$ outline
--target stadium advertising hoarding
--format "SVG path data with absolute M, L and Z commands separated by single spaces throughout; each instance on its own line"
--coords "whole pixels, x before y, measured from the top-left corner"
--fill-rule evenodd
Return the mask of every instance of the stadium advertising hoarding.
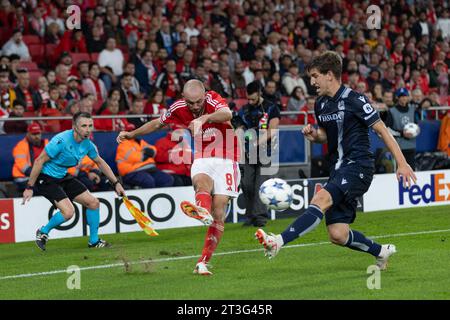
M 148 214 L 153 222 L 152 227 L 157 230 L 172 228 L 195 226 L 201 226 L 201 223 L 184 215 L 179 208 L 179 203 L 184 200 L 194 201 L 194 192 L 192 187 L 180 187 L 176 188 L 165 188 L 127 191 L 128 198 L 140 209 Z M 55 212 L 48 200 L 42 197 L 33 197 L 26 205 L 22 205 L 22 198 L 1 200 L 0 227 L 0 243 L 34 241 L 36 229 L 47 223 L 49 218 Z M 126 232 L 142 231 L 122 202 L 113 192 L 100 192 L 94 194 L 100 199 L 100 223 L 99 234 L 108 234 Z M 293 189 L 293 202 L 290 209 L 280 212 L 270 211 L 271 219 L 283 218 L 298 215 L 304 212 L 308 206 L 313 196 L 326 182 L 326 178 L 317 178 L 319 179 L 297 180 L 288 181 Z M 51 235 L 52 239 L 84 236 L 88 234 L 88 227 L 86 221 L 85 214 L 81 205 L 75 204 L 75 216 L 53 231 Z M 228 208 L 226 221 L 236 223 L 244 220 L 245 206 L 245 201 L 242 193 L 234 200 Z
M 416 207 L 435 205 L 441 205 L 450 204 L 450 170 L 439 170 L 433 171 L 416 172 L 417 179 L 417 183 L 408 188 L 403 186 L 402 183 L 398 182 L 395 174 L 376 175 L 369 190 L 364 196 L 364 211 L 366 212 Z

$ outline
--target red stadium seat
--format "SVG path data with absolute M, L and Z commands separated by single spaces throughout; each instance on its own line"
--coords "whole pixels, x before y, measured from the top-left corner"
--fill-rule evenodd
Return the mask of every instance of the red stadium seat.
M 40 37 L 36 35 L 24 35 L 22 36 L 23 40 L 27 46 L 35 44 L 41 44 L 42 42 Z
M 129 54 L 124 52 L 123 51 L 124 61 L 124 62 L 128 62 L 129 60 Z
M 40 44 L 32 44 L 34 45 L 29 45 L 28 48 L 33 61 L 37 63 L 38 64 L 42 63 L 44 60 L 45 53 L 45 49 L 44 45 Z
M 282 109 L 285 110 L 286 110 L 289 98 L 291 97 L 288 96 L 283 96 L 281 97 L 281 101 Z
M 237 111 L 241 109 L 244 105 L 248 103 L 248 100 L 246 99 L 236 99 L 233 101 L 236 105 L 235 110 Z
M 98 59 L 99 53 L 92 53 L 90 54 L 91 58 L 90 61 L 94 62 L 98 62 Z
M 35 62 L 31 61 L 20 61 L 19 64 L 19 68 L 25 68 L 29 71 L 39 71 L 38 65 Z
M 89 53 L 70 53 L 70 54 L 72 58 L 72 62 L 75 66 L 81 61 L 88 61 L 88 63 L 91 59 Z

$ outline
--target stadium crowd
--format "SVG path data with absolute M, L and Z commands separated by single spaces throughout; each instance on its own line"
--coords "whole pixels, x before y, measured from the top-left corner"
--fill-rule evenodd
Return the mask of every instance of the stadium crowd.
M 313 114 L 315 92 L 304 69 L 313 57 L 327 50 L 337 51 L 343 60 L 343 83 L 368 97 L 381 114 L 395 106 L 398 89 L 407 88 L 409 105 L 415 109 L 416 119 L 442 119 L 450 117 L 449 111 L 426 111 L 431 106 L 449 106 L 450 26 L 450 9 L 446 0 L 425 1 L 403 0 L 368 1 L 330 0 L 262 0 L 196 1 L 181 0 L 49 1 L 16 1 L 2 0 L 0 11 L 0 86 L 1 96 L 0 117 L 45 116 L 71 115 L 79 110 L 98 115 L 159 115 L 180 96 L 183 85 L 189 78 L 201 79 L 207 88 L 216 91 L 237 109 L 247 103 L 245 86 L 255 80 L 260 81 L 264 91 L 264 98 L 278 104 L 281 111 L 304 111 L 310 114 L 282 116 L 280 124 L 315 122 Z M 117 131 L 142 125 L 147 117 L 120 118 L 95 119 L 96 130 Z M 81 29 L 68 30 L 66 23 L 69 16 L 66 10 L 73 3 L 81 8 Z M 70 121 L 46 120 L 38 121 L 43 132 L 58 132 L 72 127 Z M 0 122 L 0 133 L 26 133 L 29 123 L 17 121 Z M 369 29 L 367 7 L 373 4 L 381 6 L 380 29 Z

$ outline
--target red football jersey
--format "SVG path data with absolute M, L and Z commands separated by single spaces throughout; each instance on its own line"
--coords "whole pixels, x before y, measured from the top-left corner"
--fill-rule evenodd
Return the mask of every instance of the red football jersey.
M 195 151 L 194 158 L 204 158 L 213 157 L 230 159 L 235 161 L 239 161 L 239 151 L 238 140 L 230 121 L 220 123 L 205 123 L 202 128 L 201 147 L 199 151 L 197 140 L 201 137 L 195 137 L 194 143 Z M 195 119 L 193 114 L 189 109 L 184 99 L 180 99 L 173 103 L 166 112 L 160 116 L 159 121 L 163 124 L 175 124 L 187 128 L 191 121 Z M 227 106 L 227 101 L 214 91 L 208 91 L 205 98 L 203 115 L 213 113 L 218 110 Z

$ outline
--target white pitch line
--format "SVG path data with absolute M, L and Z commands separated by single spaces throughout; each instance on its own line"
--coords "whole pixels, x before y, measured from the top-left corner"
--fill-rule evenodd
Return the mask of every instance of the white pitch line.
M 27 278 L 52 275 L 56 274 L 67 273 L 67 270 L 55 270 L 53 271 L 23 274 L 13 275 L 0 277 L 0 280 L 5 280 L 23 278 Z M 450 229 L 445 229 L 441 230 L 420 231 L 416 232 L 404 233 L 386 235 L 370 236 L 367 238 L 376 239 L 394 237 L 400 237 L 418 235 L 440 233 L 450 232 Z M 127 262 L 131 265 L 136 265 L 148 263 L 163 262 L 183 260 L 186 260 L 200 257 L 200 255 L 190 255 L 192 256 L 187 256 L 164 258 L 158 259 Z M 116 263 L 112 264 L 100 265 L 95 266 L 83 267 L 79 269 L 81 271 L 112 268 L 119 267 L 123 267 L 126 263 Z M 214 256 L 220 256 L 263 251 L 263 249 L 253 249 L 233 251 L 215 253 Z M 316 242 L 312 243 L 308 243 L 293 245 L 289 245 L 282 248 L 286 249 L 330 244 L 330 242 Z

